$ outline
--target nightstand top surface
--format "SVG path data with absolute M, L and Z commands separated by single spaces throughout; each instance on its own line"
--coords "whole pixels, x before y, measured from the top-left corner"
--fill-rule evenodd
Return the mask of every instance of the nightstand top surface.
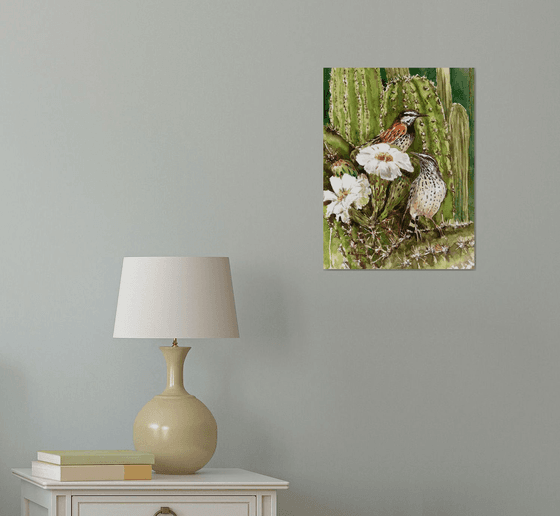
M 15 476 L 45 489 L 77 489 L 84 490 L 104 488 L 109 489 L 169 489 L 216 490 L 233 489 L 237 490 L 244 489 L 250 490 L 261 489 L 275 490 L 288 488 L 289 482 L 237 468 L 204 468 L 191 475 L 165 475 L 153 473 L 152 480 L 104 481 L 63 482 L 31 476 L 31 468 L 16 468 L 11 470 Z

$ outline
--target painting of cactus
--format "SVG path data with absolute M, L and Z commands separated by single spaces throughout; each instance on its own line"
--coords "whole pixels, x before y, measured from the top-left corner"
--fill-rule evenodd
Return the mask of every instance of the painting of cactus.
M 474 269 L 475 260 L 474 197 L 474 68 L 324 68 L 323 186 L 323 265 L 325 269 Z

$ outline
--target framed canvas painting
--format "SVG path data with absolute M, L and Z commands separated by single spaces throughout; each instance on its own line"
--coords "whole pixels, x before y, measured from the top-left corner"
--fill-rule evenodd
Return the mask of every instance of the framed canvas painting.
M 474 203 L 474 68 L 324 68 L 323 198 L 323 267 L 327 269 L 473 269 L 475 264 Z

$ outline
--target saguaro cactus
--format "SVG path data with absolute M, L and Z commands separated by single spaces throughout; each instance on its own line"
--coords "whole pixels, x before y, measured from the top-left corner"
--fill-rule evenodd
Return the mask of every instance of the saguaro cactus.
M 383 90 L 379 68 L 331 68 L 330 87 L 331 95 L 330 100 L 329 117 L 332 125 L 347 142 L 355 146 L 372 138 L 379 133 L 380 129 L 378 115 L 380 100 Z
M 470 141 L 469 120 L 467 113 L 464 107 L 460 104 L 454 103 L 451 108 L 449 119 L 449 130 L 451 137 L 452 159 L 452 168 L 455 172 L 455 190 L 454 201 L 456 216 L 456 220 L 465 222 L 469 220 L 469 208 L 468 204 L 469 194 L 468 188 L 469 172 L 469 145 Z
M 401 77 L 406 77 L 410 75 L 409 68 L 385 68 L 386 75 L 388 81 Z
M 450 77 L 450 68 L 436 68 L 437 86 L 437 91 L 442 103 L 446 119 L 449 120 L 449 117 L 452 104 L 452 93 Z

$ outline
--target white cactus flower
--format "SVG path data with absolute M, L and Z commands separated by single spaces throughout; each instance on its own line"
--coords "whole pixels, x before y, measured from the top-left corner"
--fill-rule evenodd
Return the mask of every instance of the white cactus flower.
M 356 161 L 363 166 L 367 173 L 377 175 L 382 178 L 391 181 L 402 175 L 401 169 L 405 170 L 409 172 L 413 172 L 414 168 L 410 161 L 410 157 L 396 148 L 392 147 L 384 143 L 362 148 L 356 156 Z
M 324 191 L 323 202 L 330 201 L 327 207 L 326 213 L 327 217 L 334 214 L 337 219 L 345 223 L 349 223 L 349 209 L 354 202 L 359 200 L 363 195 L 363 185 L 354 177 L 348 174 L 344 174 L 341 178 L 335 176 L 331 176 L 330 180 L 333 191 Z

